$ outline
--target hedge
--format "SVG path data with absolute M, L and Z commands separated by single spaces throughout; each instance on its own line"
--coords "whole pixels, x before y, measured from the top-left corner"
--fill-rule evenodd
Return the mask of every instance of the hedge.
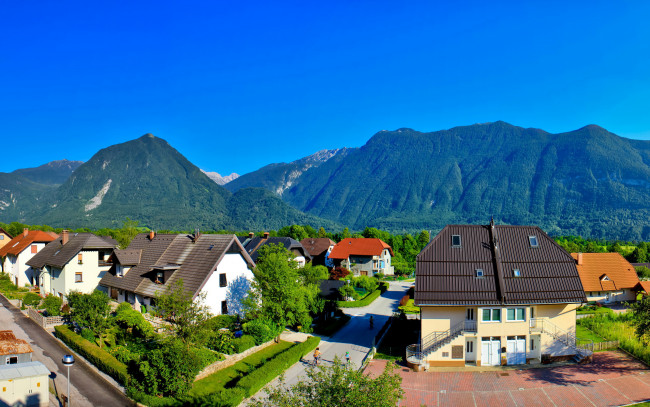
M 376 299 L 384 292 L 388 289 L 390 283 L 382 282 L 378 289 L 369 294 L 360 300 L 354 301 L 337 301 L 337 305 L 342 308 L 350 308 L 363 307 L 369 305 Z
M 240 388 L 244 390 L 247 397 L 251 397 L 268 383 L 317 347 L 320 342 L 320 338 L 312 336 L 305 341 L 294 346 L 281 353 L 239 380 L 235 388 Z
M 127 366 L 119 361 L 111 354 L 94 344 L 71 331 L 66 325 L 54 326 L 58 338 L 59 338 L 67 345 L 82 356 L 99 369 L 112 377 L 121 384 L 126 384 L 130 377 L 127 372 Z
M 236 353 L 240 353 L 245 351 L 255 346 L 256 346 L 255 340 L 252 336 L 248 335 L 244 335 L 239 338 L 233 339 L 232 343 L 234 347 Z

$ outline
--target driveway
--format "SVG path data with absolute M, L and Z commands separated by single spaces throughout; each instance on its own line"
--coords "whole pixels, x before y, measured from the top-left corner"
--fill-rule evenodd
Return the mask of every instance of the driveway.
M 647 366 L 620 352 L 597 352 L 594 356 L 594 362 L 586 365 L 571 364 L 549 368 L 544 367 L 527 369 L 478 372 L 457 371 L 453 372 L 413 372 L 401 366 L 399 372 L 403 379 L 402 388 L 405 392 L 401 405 L 418 407 L 424 405 L 433 407 L 452 406 L 489 406 L 508 407 L 531 406 L 586 406 L 593 407 L 626 405 L 637 402 L 650 400 L 650 371 Z M 375 376 L 383 370 L 387 361 L 373 360 L 365 371 Z
M 61 361 L 64 354 L 71 353 L 68 349 L 7 301 L 4 297 L 0 296 L 0 328 L 12 330 L 17 338 L 26 340 L 34 350 L 33 360 L 42 362 L 52 373 L 53 382 L 56 394 L 66 394 L 67 379 L 66 370 Z M 77 406 L 130 406 L 135 404 L 118 390 L 85 362 L 76 358 L 74 366 L 70 368 L 72 405 Z M 51 406 L 57 405 L 51 399 Z

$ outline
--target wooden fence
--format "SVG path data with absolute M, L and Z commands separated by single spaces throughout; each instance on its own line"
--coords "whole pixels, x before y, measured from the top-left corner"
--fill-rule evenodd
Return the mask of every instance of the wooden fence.
M 38 324 L 44 328 L 47 328 L 58 325 L 63 325 L 64 321 L 62 316 L 52 316 L 46 317 L 33 308 L 29 308 L 28 313 L 29 317 L 33 320 Z
M 619 341 L 609 341 L 605 342 L 598 342 L 593 344 L 593 350 L 594 352 L 609 349 L 613 349 L 618 348 L 619 344 Z

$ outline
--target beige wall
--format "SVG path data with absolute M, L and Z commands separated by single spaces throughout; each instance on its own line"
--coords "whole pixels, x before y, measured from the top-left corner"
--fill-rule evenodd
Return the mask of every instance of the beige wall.
M 42 406 L 44 407 L 49 405 L 49 392 L 48 388 L 49 384 L 47 375 L 29 377 L 20 377 L 12 379 L 0 379 L 0 401 L 6 403 L 11 406 Z
M 632 301 L 636 300 L 636 294 L 633 290 L 629 289 L 622 289 L 624 290 L 612 291 L 588 292 L 585 293 L 588 301 L 595 301 L 604 303 L 611 302 Z M 609 302 L 608 299 L 608 293 L 609 295 Z

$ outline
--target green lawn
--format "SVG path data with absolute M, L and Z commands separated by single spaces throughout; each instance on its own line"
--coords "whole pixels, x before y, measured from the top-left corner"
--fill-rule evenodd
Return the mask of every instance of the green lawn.
M 398 307 L 400 308 L 398 309 L 402 311 L 406 314 L 419 314 L 420 312 L 420 308 L 414 305 L 414 299 L 409 299 L 406 305 Z
M 217 392 L 222 389 L 234 387 L 240 379 L 261 365 L 266 361 L 273 358 L 278 354 L 293 346 L 292 342 L 281 341 L 277 344 L 274 344 L 243 359 L 232 366 L 218 371 L 211 375 L 194 383 L 193 387 L 189 394 L 195 397 Z
M 593 332 L 587 328 L 580 325 L 576 325 L 576 337 L 582 339 L 587 339 L 591 340 L 595 343 L 601 342 L 605 342 L 606 340 L 600 336 Z
M 12 283 L 10 278 L 8 274 L 4 273 L 0 273 L 0 291 L 3 295 L 9 299 L 21 299 L 29 292 L 28 288 L 21 287 L 17 287 Z
M 603 314 L 612 313 L 613 315 L 613 311 L 609 308 L 605 307 L 600 307 L 593 305 L 589 305 L 578 308 L 577 313 L 578 314 Z

